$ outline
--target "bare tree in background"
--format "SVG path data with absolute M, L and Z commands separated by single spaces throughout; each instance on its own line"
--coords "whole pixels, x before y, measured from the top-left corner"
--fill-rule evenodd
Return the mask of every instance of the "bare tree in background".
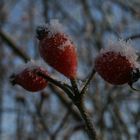
M 0 126 L 0 139 L 3 140 L 55 140 L 89 140 L 85 132 L 85 126 L 78 111 L 72 102 L 64 92 L 55 86 L 51 85 L 42 92 L 33 94 L 28 92 L 17 86 L 13 88 L 9 82 L 9 76 L 14 68 L 15 69 L 25 62 L 27 62 L 30 58 L 38 60 L 41 59 L 38 53 L 38 43 L 35 34 L 36 26 L 45 23 L 51 19 L 59 19 L 67 28 L 67 30 L 76 44 L 77 44 L 79 64 L 78 69 L 78 82 L 79 86 L 83 85 L 85 81 L 92 71 L 94 63 L 94 59 L 99 50 L 107 46 L 107 42 L 112 38 L 122 38 L 126 39 L 131 36 L 133 46 L 140 52 L 139 44 L 140 42 L 140 4 L 139 0 L 128 1 L 114 0 L 60 0 L 43 0 L 39 1 L 33 0 L 1 0 L 0 3 L 0 61 Z M 90 84 L 85 99 L 86 108 L 91 119 L 94 123 L 97 130 L 100 135 L 100 140 L 140 140 L 140 93 L 132 90 L 126 85 L 120 86 L 113 86 L 102 80 L 99 75 L 95 75 Z M 50 71 L 59 81 L 62 80 L 67 82 L 67 79 L 46 64 Z M 140 87 L 139 81 L 135 86 Z

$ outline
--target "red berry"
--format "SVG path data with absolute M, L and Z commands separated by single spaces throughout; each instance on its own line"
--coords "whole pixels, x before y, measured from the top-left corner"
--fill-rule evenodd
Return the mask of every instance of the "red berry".
M 42 68 L 41 67 L 37 67 L 29 68 L 28 67 L 24 69 L 20 72 L 16 74 L 14 74 L 10 77 L 11 79 L 11 81 L 13 85 L 17 84 L 21 86 L 25 89 L 29 91 L 30 91 L 34 92 L 39 91 L 43 89 L 47 86 L 47 81 L 40 76 L 37 75 L 38 72 L 40 72 L 46 75 L 48 75 L 48 72 Z
M 136 55 L 133 49 L 126 45 L 129 45 L 122 41 L 121 41 L 117 44 L 112 44 L 111 47 L 108 48 L 101 51 L 101 52 L 97 57 L 95 61 L 95 68 L 96 70 L 103 79 L 110 83 L 115 85 L 119 85 L 127 83 L 131 83 L 137 81 L 139 77 L 134 76 L 139 74 L 134 70 L 138 70 L 137 66 L 138 66 L 137 62 L 136 61 Z
M 51 24 L 49 25 L 41 28 L 37 30 L 38 38 L 40 41 L 40 45 L 39 49 L 41 57 L 51 66 L 61 73 L 65 75 L 66 77 L 70 78 L 70 79 L 75 77 L 76 76 L 77 66 L 77 55 L 75 46 L 71 40 L 62 32 L 56 29 L 55 25 L 51 25 Z

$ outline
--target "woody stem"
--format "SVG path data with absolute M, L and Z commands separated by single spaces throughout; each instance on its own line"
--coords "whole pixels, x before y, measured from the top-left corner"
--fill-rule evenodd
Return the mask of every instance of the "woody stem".
M 89 115 L 86 110 L 82 99 L 80 101 L 75 104 L 79 110 L 82 118 L 84 120 L 86 128 L 87 133 L 90 140 L 99 140 L 98 135 L 97 137 L 97 133 L 94 125 L 90 119 Z
M 76 81 L 76 79 L 71 79 L 71 84 L 73 88 L 74 95 L 75 95 L 73 99 L 72 99 L 74 103 L 78 109 L 80 113 L 82 118 L 84 121 L 86 129 L 88 135 L 90 140 L 99 140 L 99 138 L 98 138 L 96 130 L 94 125 L 90 119 L 90 116 L 88 114 L 84 105 L 84 100 L 83 102 L 84 96 L 84 94 L 81 94 L 79 91 Z M 85 90 L 84 91 L 85 93 Z

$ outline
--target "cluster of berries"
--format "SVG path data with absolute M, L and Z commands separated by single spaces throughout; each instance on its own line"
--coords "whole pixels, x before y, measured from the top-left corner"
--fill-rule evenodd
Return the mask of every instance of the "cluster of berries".
M 37 37 L 39 41 L 39 51 L 41 56 L 44 60 L 46 62 L 55 69 L 70 79 L 75 79 L 77 70 L 77 54 L 75 46 L 68 36 L 61 30 L 62 26 L 58 21 L 54 21 L 56 22 L 51 22 L 48 24 L 44 26 L 39 26 L 37 29 Z M 139 68 L 139 64 L 137 62 L 137 56 L 135 50 L 126 42 L 121 40 L 113 43 L 112 42 L 108 48 L 102 49 L 98 55 L 95 60 L 95 69 L 102 78 L 106 81 L 110 83 L 115 85 L 119 85 L 127 83 L 132 86 L 133 82 L 137 81 L 140 76 Z M 36 65 L 32 67 L 24 67 L 23 70 L 11 76 L 11 82 L 14 84 L 18 84 L 22 86 L 24 88 L 29 91 L 38 91 L 44 89 L 47 85 L 47 81 L 37 74 L 39 72 L 43 73 L 48 76 L 48 72 L 44 69 Z
M 64 75 L 70 79 L 74 79 L 76 77 L 77 65 L 77 54 L 75 46 L 68 36 L 66 35 L 62 29 L 61 24 L 57 21 L 51 21 L 50 23 L 44 26 L 39 26 L 36 31 L 37 33 L 37 37 L 39 41 L 39 51 L 41 56 L 44 60 L 46 62 L 51 66 Z M 47 70 L 46 70 L 41 67 L 34 64 L 32 64 L 29 62 L 26 66 L 25 65 L 21 71 L 20 69 L 20 72 L 13 74 L 10 79 L 13 85 L 17 84 L 20 85 L 27 90 L 32 92 L 37 91 L 44 89 L 47 85 L 47 81 L 37 74 L 39 72 L 44 74 L 48 76 L 48 74 Z

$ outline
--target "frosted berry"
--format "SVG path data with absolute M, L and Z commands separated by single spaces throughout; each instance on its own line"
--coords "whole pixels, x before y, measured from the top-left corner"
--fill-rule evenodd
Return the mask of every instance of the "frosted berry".
M 21 70 L 19 71 L 21 72 L 16 73 L 12 75 L 11 75 L 10 79 L 12 84 L 14 85 L 16 84 L 21 86 L 25 89 L 29 91 L 34 92 L 39 91 L 45 88 L 46 87 L 48 82 L 44 79 L 43 78 L 43 77 L 37 75 L 39 74 L 36 74 L 40 72 L 46 75 L 48 75 L 48 72 L 41 67 L 35 66 L 29 66 L 31 67 L 26 67 Z
M 51 21 L 50 23 L 43 27 L 38 27 L 37 30 L 37 36 L 40 41 L 39 44 L 39 49 L 41 57 L 51 66 L 64 75 L 69 78 L 75 78 L 77 69 L 77 54 L 75 46 L 68 36 L 64 34 L 65 33 L 61 30 L 62 26 L 58 21 Z
M 137 60 L 137 56 L 134 49 L 130 46 L 130 44 L 122 40 L 120 40 L 120 41 L 112 43 L 110 45 L 108 48 L 102 49 L 98 56 L 96 57 L 95 62 L 95 68 L 99 75 L 106 81 L 110 83 L 115 85 L 119 85 L 127 83 L 131 85 L 139 79 L 140 75 L 139 69 L 139 65 L 136 60 Z

